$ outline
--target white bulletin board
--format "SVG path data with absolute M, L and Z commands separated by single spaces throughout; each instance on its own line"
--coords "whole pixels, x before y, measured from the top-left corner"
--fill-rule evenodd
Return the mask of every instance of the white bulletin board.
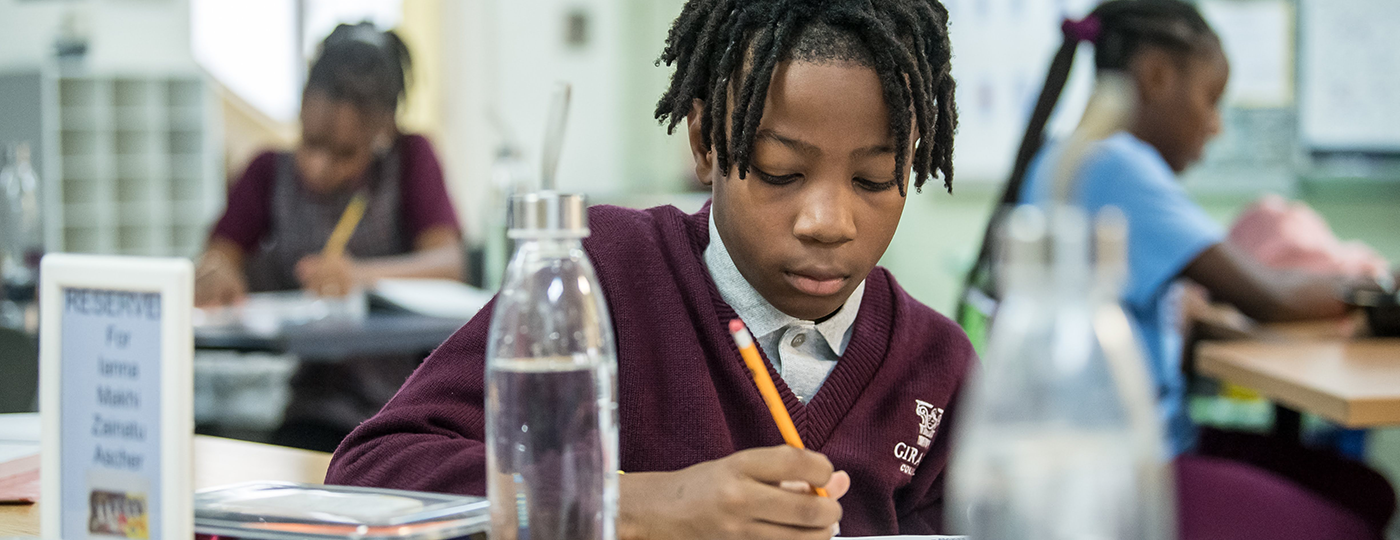
M 1231 67 L 1230 80 L 1226 98 L 1227 105 L 1244 108 L 1284 108 L 1294 106 L 1296 34 L 1294 19 L 1294 3 L 1290 0 L 1206 0 L 1199 4 L 1200 10 L 1220 37 Z
M 1400 152 L 1400 0 L 1300 0 L 1300 135 L 1304 146 L 1313 151 Z
M 954 55 L 952 72 L 958 86 L 959 127 L 955 147 L 955 161 L 958 182 L 976 181 L 1003 182 L 1008 177 L 1031 111 L 1042 88 L 1050 61 L 1063 42 L 1061 24 L 1066 17 L 1081 18 L 1099 2 L 1092 0 L 943 0 L 950 13 L 950 31 Z M 1082 45 L 1072 74 L 1049 126 L 1050 135 L 1069 133 L 1080 119 L 1092 88 L 1094 71 L 1091 46 Z

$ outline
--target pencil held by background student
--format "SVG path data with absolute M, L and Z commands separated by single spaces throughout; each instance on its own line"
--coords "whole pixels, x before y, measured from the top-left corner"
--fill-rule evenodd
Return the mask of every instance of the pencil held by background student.
M 308 289 L 321 296 L 341 296 L 350 292 L 356 286 L 349 267 L 349 263 L 345 258 L 345 249 L 364 215 L 368 203 L 366 194 L 362 191 L 355 194 L 347 204 L 321 251 L 321 259 L 305 258 L 297 264 L 297 276 Z
M 379 277 L 437 277 L 460 280 L 463 260 L 460 229 L 445 186 L 440 165 L 429 141 L 418 135 L 401 133 L 394 118 L 411 76 L 409 53 L 397 35 L 364 24 L 339 26 L 322 44 L 308 74 L 300 112 L 301 140 L 293 152 L 264 152 L 253 159 L 242 176 L 230 188 L 227 208 L 211 232 L 208 247 L 200 259 L 196 290 L 198 305 L 221 305 L 239 300 L 246 292 L 299 289 L 344 294 L 356 286 L 368 286 Z M 336 236 L 337 225 L 352 206 L 363 206 L 355 223 Z M 333 236 L 340 249 L 326 243 Z

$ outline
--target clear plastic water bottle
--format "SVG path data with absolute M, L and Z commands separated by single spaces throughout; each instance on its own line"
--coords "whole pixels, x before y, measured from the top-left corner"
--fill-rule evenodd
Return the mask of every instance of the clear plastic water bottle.
M 25 142 L 8 147 L 4 168 L 0 168 L 0 200 L 5 205 L 0 210 L 0 255 L 0 272 L 7 285 L 24 287 L 33 285 L 39 259 L 42 254 L 42 227 L 38 194 L 39 184 L 37 176 L 32 166 L 29 146 Z
M 1094 280 L 1090 292 L 1093 325 L 1098 347 L 1113 374 L 1114 382 L 1128 418 L 1134 454 L 1136 493 L 1139 507 L 1142 537 L 1153 540 L 1175 540 L 1177 517 L 1175 481 L 1171 465 L 1172 455 L 1162 419 L 1158 412 L 1156 396 L 1142 343 L 1123 307 L 1122 300 L 1128 277 L 1128 221 L 1125 214 L 1115 206 L 1101 208 L 1094 221 Z
M 43 251 L 42 226 L 38 194 L 39 182 L 32 165 L 28 143 L 18 143 L 7 147 L 0 173 L 0 327 L 21 329 L 26 327 L 26 310 L 36 296 L 38 264 Z
M 504 280 L 505 269 L 512 254 L 512 243 L 508 238 L 508 231 L 511 221 L 511 201 L 516 194 L 534 191 L 530 184 L 534 183 L 530 179 L 520 152 L 515 147 L 508 144 L 504 144 L 499 148 L 491 169 L 490 200 L 495 202 L 488 210 L 491 219 L 485 245 L 483 276 L 485 288 L 493 290 L 499 288 Z
M 1104 288 L 1091 262 L 1088 220 L 1078 208 L 1057 207 L 1049 217 L 1034 207 L 1022 207 L 1012 213 L 1003 242 L 1004 301 L 992 325 L 983 371 L 963 405 L 963 421 L 952 468 L 952 526 L 978 540 L 1161 539 L 1172 538 L 1164 477 L 1163 441 L 1141 360 L 1109 356 L 1137 347 L 1130 326 L 1107 328 L 1098 323 L 1104 313 Z M 1110 303 L 1116 308 L 1117 290 L 1112 290 Z
M 488 496 L 491 500 L 493 523 L 492 538 L 526 540 L 587 539 L 612 540 L 616 538 L 618 438 L 616 411 L 616 354 L 609 314 L 596 274 L 581 244 L 588 233 L 584 197 L 541 191 L 513 198 L 510 236 L 518 243 L 494 307 L 487 351 L 486 384 Z

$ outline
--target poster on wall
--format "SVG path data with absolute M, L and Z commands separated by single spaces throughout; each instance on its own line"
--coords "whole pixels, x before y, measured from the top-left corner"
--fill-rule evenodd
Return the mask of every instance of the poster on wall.
M 954 58 L 952 72 L 956 81 L 960 122 L 955 153 L 959 181 L 1003 182 L 1009 174 L 1031 112 L 1043 86 L 1050 61 L 1063 42 L 1061 24 L 1066 18 L 1081 19 L 1097 4 L 1097 0 L 944 0 L 949 12 L 950 32 Z M 1092 89 L 1094 73 L 1091 46 L 1081 46 L 1077 57 L 1074 71 L 1048 128 L 1051 138 L 1071 132 L 1082 114 Z
M 41 330 L 42 500 L 59 502 L 41 506 L 41 532 L 44 538 L 69 540 L 98 539 L 164 540 L 190 538 L 192 531 L 190 452 L 192 432 L 192 266 L 187 260 L 57 254 L 46 256 L 41 263 Z
M 1400 2 L 1393 0 L 1302 0 L 1300 18 L 1300 133 L 1304 145 L 1314 150 L 1353 152 L 1400 152 L 1400 71 L 1400 21 Z
M 1228 104 L 1243 108 L 1284 108 L 1294 105 L 1295 35 L 1293 3 L 1288 0 L 1208 0 L 1200 4 L 1201 11 L 1220 37 L 1232 70 L 1226 99 Z

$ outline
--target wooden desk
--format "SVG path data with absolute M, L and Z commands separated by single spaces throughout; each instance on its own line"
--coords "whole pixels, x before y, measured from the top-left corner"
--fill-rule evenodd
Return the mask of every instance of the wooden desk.
M 1370 336 L 1364 313 L 1357 311 L 1349 315 L 1338 319 L 1284 323 L 1272 323 L 1260 326 L 1252 337 L 1259 339 L 1275 341 L 1283 340 L 1294 341 L 1327 341 L 1364 339 Z
M 1200 373 L 1255 390 L 1274 402 L 1321 416 L 1350 428 L 1365 428 L 1400 424 L 1400 339 L 1327 340 L 1286 339 L 1273 341 L 1255 340 L 1203 343 L 1197 350 L 1197 367 Z
M 206 436 L 194 436 L 194 489 L 201 489 L 233 483 L 257 480 L 273 480 L 312 483 L 323 482 L 330 460 L 330 454 Z M 13 536 L 38 536 L 40 531 L 40 517 L 39 504 L 14 506 L 0 505 L 0 537 Z

